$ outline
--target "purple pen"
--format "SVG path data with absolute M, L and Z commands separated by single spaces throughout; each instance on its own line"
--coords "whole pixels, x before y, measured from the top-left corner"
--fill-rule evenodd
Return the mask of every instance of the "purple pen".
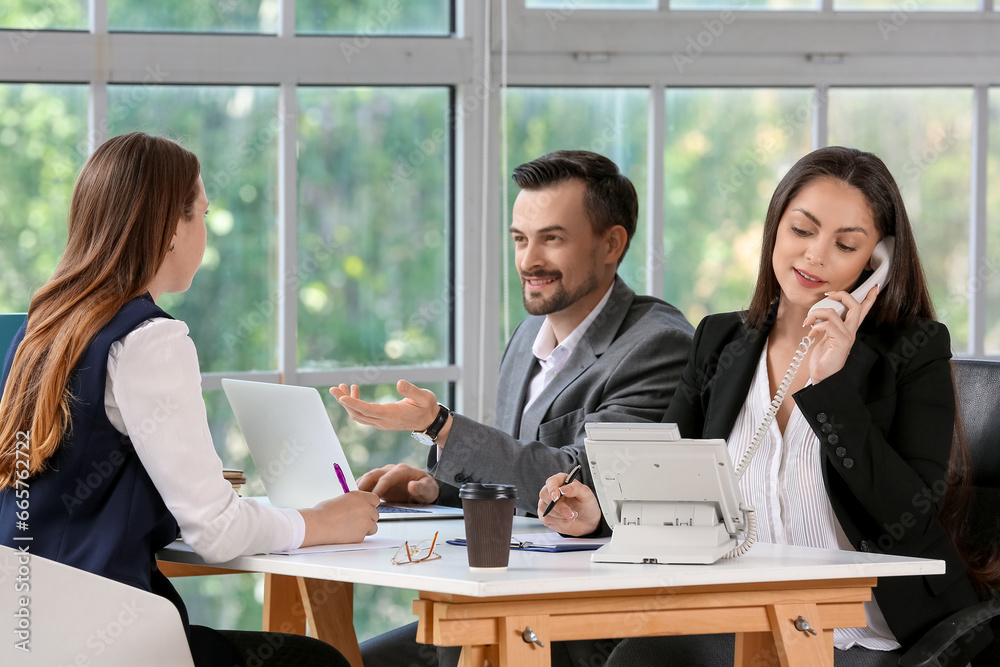
M 344 493 L 349 493 L 350 491 L 345 475 L 342 469 L 338 463 L 334 463 L 334 467 L 336 474 Z

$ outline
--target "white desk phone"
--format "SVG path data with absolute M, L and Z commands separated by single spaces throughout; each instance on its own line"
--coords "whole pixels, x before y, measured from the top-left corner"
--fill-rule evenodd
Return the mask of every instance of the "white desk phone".
M 622 423 L 587 423 L 585 445 L 602 514 L 613 531 L 611 542 L 592 554 L 593 562 L 632 563 L 709 563 L 746 554 L 756 541 L 755 510 L 744 503 L 737 484 L 760 445 L 814 339 L 804 337 L 746 453 L 734 472 L 724 440 L 682 439 L 676 424 Z M 871 257 L 872 274 L 851 293 L 860 303 L 875 285 L 886 286 L 895 237 L 887 236 L 877 244 Z M 843 317 L 847 308 L 840 302 L 825 297 L 810 309 L 831 308 Z

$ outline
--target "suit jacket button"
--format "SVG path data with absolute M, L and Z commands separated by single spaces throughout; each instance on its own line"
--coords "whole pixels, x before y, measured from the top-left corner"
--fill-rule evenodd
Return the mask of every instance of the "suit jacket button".
M 858 546 L 859 551 L 864 552 L 870 552 L 871 548 L 869 544 L 866 540 L 862 540 Z
M 833 428 L 833 425 L 829 423 L 824 423 L 821 427 L 821 431 L 824 433 L 828 433 L 832 432 Z
M 843 465 L 845 469 L 849 469 L 853 468 L 854 464 L 854 463 L 853 459 L 849 458 L 845 458 L 843 461 Z
M 466 479 L 465 475 L 462 473 L 457 473 L 454 477 L 454 481 L 461 483 L 465 481 Z
M 820 413 L 816 416 L 816 420 L 820 423 L 822 424 L 826 422 L 827 422 L 827 415 L 824 413 Z
M 835 451 L 835 452 L 838 457 L 843 457 L 847 454 L 846 448 L 842 447 L 838 447 Z
M 836 445 L 839 441 L 839 436 L 835 434 L 830 434 L 827 439 L 827 442 L 832 445 Z

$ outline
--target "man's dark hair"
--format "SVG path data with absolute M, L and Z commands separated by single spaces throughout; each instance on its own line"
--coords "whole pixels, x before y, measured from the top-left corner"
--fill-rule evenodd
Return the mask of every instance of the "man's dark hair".
M 620 172 L 616 164 L 606 157 L 589 151 L 577 150 L 560 150 L 545 155 L 516 167 L 513 171 L 512 178 L 521 189 L 537 190 L 556 185 L 571 179 L 579 179 L 585 183 L 584 209 L 590 221 L 595 235 L 602 236 L 614 226 L 619 225 L 625 229 L 628 237 L 619 260 L 619 265 L 624 257 L 636 230 L 638 213 L 638 200 L 635 188 L 629 179 Z

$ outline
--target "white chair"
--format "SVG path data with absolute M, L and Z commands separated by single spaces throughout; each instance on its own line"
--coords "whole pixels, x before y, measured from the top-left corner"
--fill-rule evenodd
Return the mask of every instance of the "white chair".
M 51 667 L 58 665 L 84 665 L 118 667 L 193 667 L 193 662 L 179 614 L 171 602 L 157 595 L 47 559 L 32 555 L 26 558 L 16 549 L 0 546 L 0 618 L 5 619 L 4 641 L 0 642 L 0 665 Z M 18 649 L 18 642 L 26 640 L 28 652 Z

